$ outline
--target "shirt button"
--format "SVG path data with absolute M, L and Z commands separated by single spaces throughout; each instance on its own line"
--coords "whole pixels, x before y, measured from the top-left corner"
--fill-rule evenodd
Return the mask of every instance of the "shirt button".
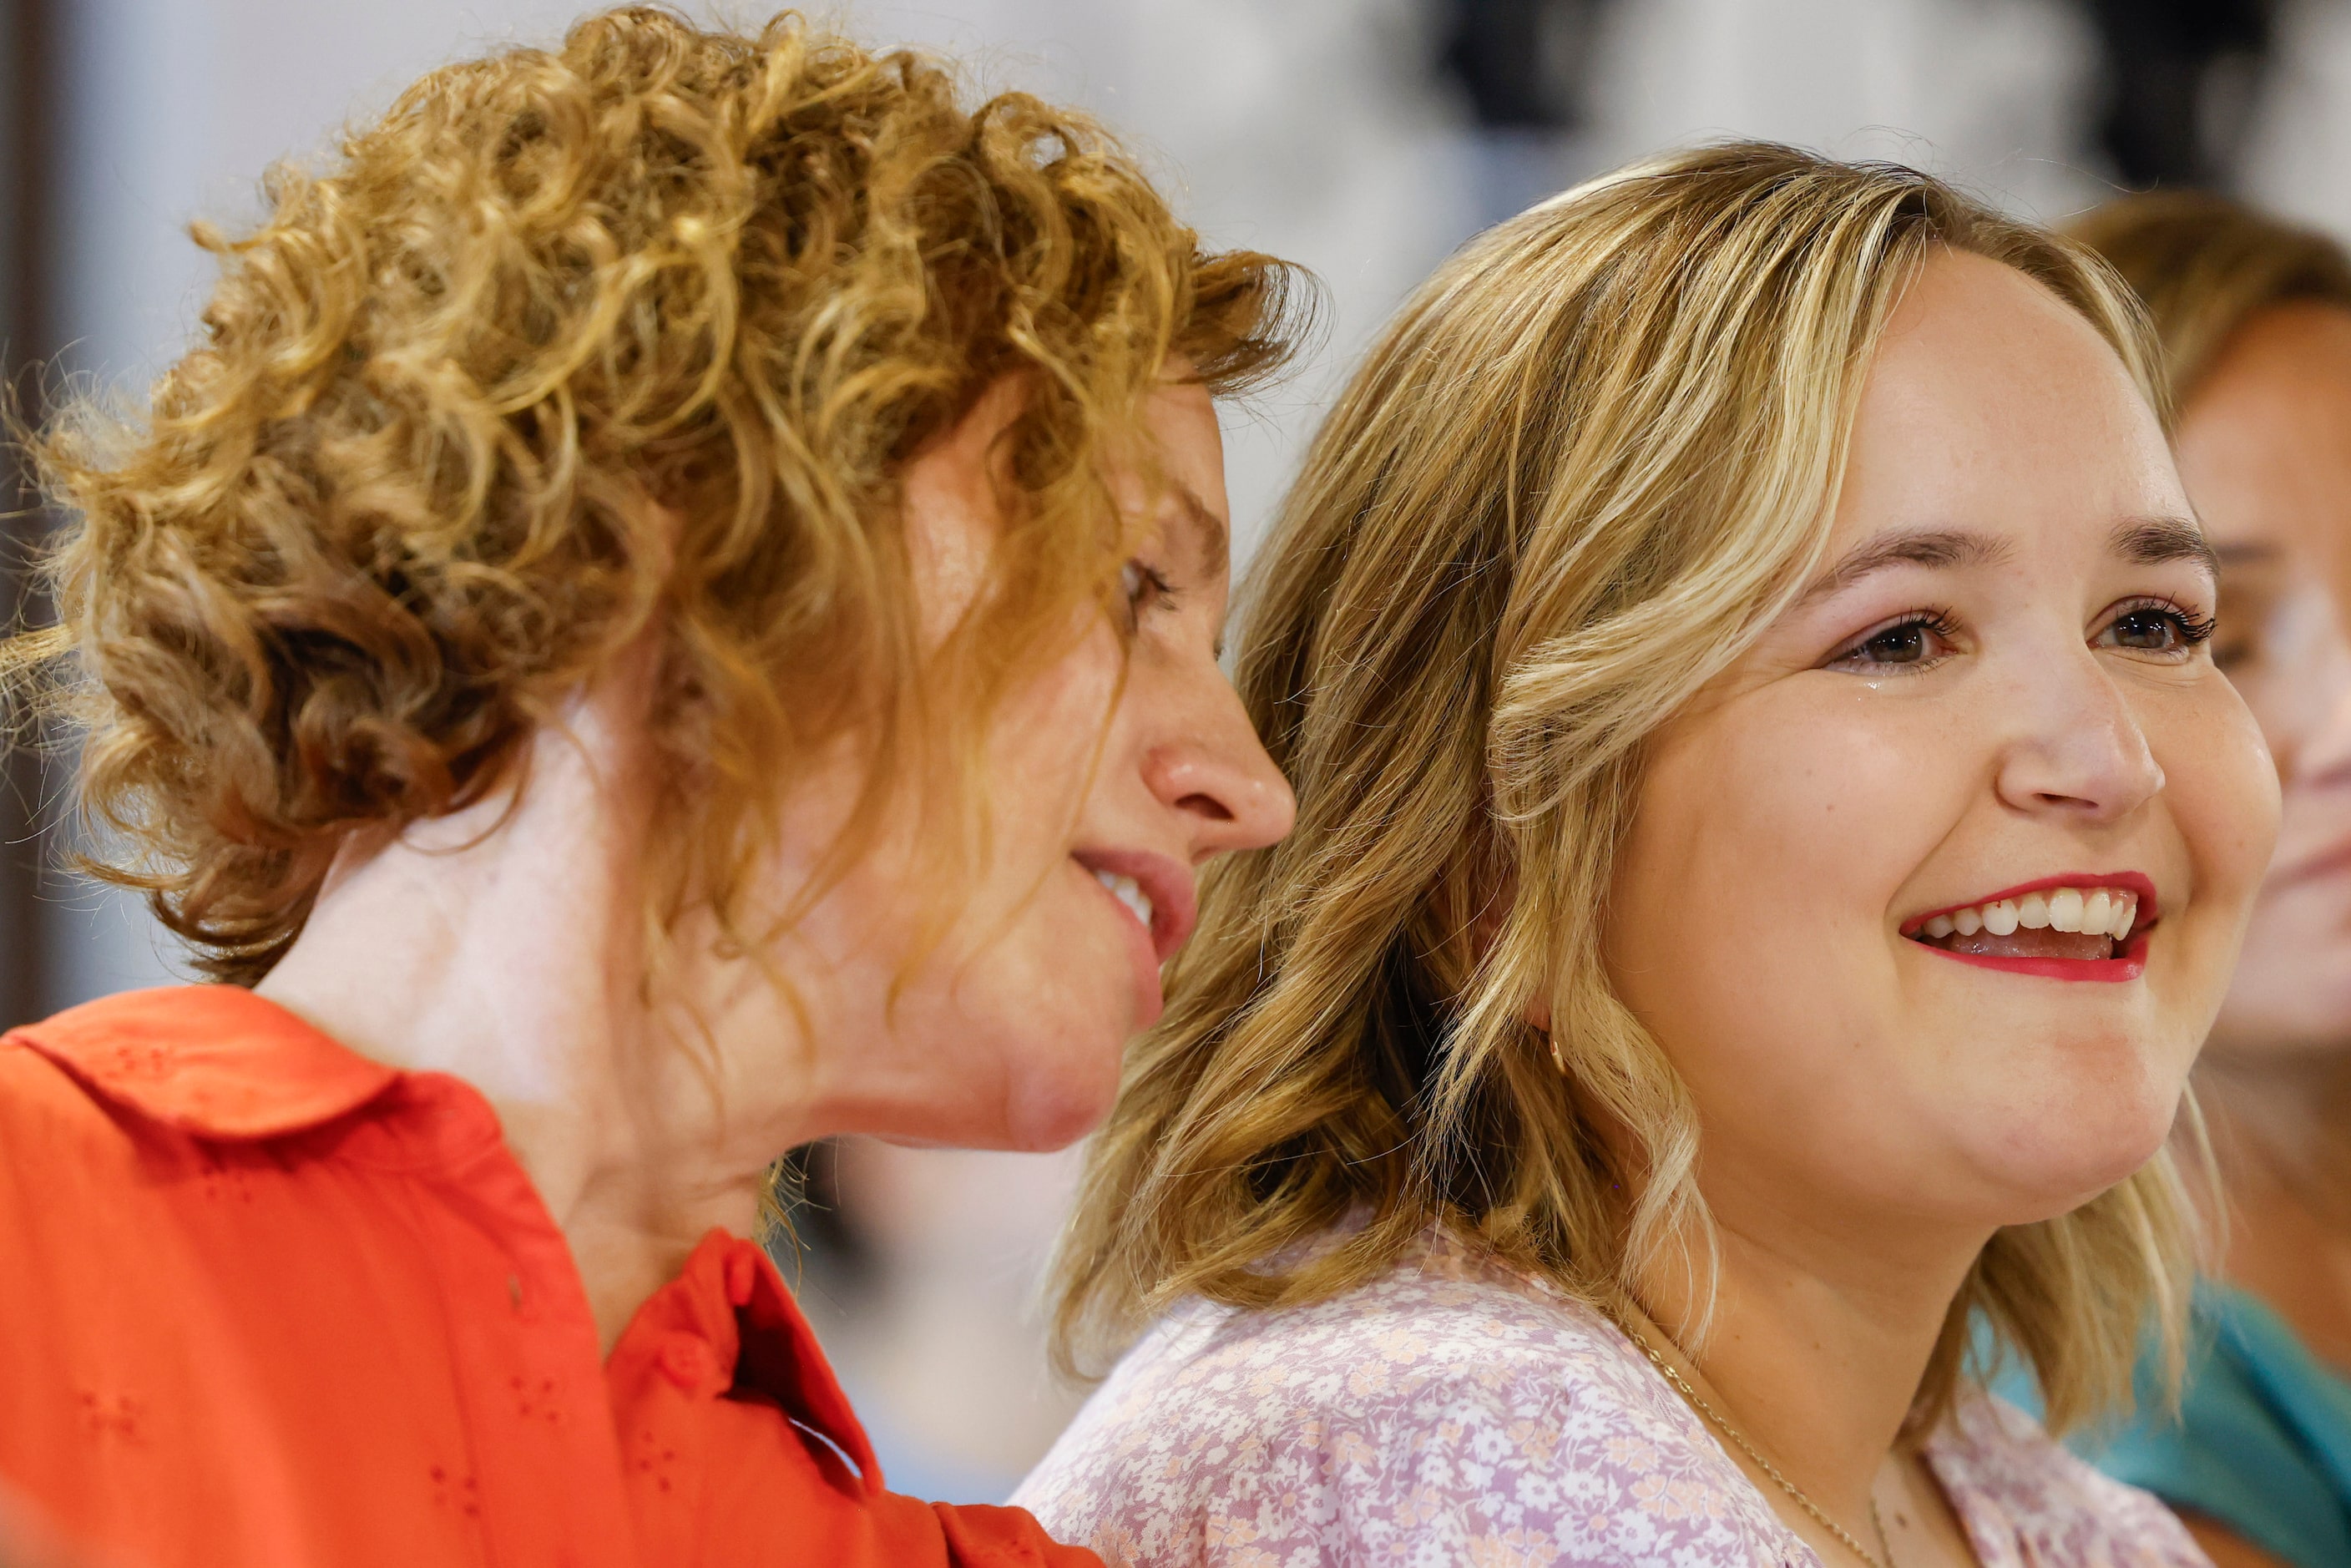
M 716 1380 L 717 1371 L 715 1355 L 705 1342 L 689 1333 L 676 1332 L 667 1336 L 660 1353 L 659 1360 L 663 1370 L 679 1387 L 689 1391 Z

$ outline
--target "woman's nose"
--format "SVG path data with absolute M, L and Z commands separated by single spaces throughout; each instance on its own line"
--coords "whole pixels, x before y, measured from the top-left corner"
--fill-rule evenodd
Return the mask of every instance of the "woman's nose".
M 1189 700 L 1176 706 L 1167 730 L 1145 750 L 1144 768 L 1146 783 L 1159 802 L 1184 816 L 1195 865 L 1220 853 L 1265 847 L 1286 836 L 1295 820 L 1296 801 L 1290 787 L 1264 748 L 1236 692 L 1212 664 L 1195 684 Z
M 2057 813 L 2096 823 L 2125 818 L 2160 791 L 2166 780 L 2128 701 L 2094 653 L 2085 648 L 2073 657 L 2037 661 L 2009 693 L 2010 739 L 2001 760 L 1997 782 L 2000 794 L 2013 808 L 2036 814 Z

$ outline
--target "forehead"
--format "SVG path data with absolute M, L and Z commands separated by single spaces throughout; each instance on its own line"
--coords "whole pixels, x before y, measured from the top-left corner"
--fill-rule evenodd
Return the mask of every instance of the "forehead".
M 1144 406 L 1144 430 L 1169 476 L 1189 488 L 1219 517 L 1224 515 L 1223 444 L 1215 403 L 1206 388 L 1195 382 L 1169 381 L 1150 394 Z
M 2269 308 L 2238 329 L 2194 391 L 2181 417 L 2177 444 L 2183 476 L 2216 543 L 2231 546 L 2260 544 L 2302 549 L 2315 557 L 2333 556 L 2351 545 L 2351 311 L 2336 306 L 2300 303 Z
M 1170 382 L 1153 394 L 1144 410 L 1144 434 L 1153 445 L 1158 481 L 1148 497 L 1151 512 L 1146 523 L 1160 535 L 1168 549 L 1186 558 L 1177 564 L 1196 574 L 1223 575 L 1229 568 L 1229 504 L 1226 490 L 1222 441 L 1214 403 L 1206 389 L 1195 383 Z
M 1962 527 L 2026 538 L 2105 540 L 2117 518 L 2186 514 L 2187 506 L 2158 422 L 2116 351 L 2086 319 L 2046 289 L 2009 267 L 1974 256 L 1939 252 L 1927 261 L 1889 319 L 1857 409 L 1832 549 L 1891 526 Z

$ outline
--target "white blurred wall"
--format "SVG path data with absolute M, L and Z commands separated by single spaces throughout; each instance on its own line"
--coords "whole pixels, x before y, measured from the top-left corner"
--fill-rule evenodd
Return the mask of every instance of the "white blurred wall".
M 2291 0 L 2283 16 L 2275 86 L 2254 124 L 2245 184 L 2248 194 L 2290 215 L 2351 235 L 2351 0 Z
M 2102 198 L 2104 185 L 2086 171 L 2082 152 L 2095 41 L 2073 7 L 2057 0 L 1617 0 L 1612 64 L 1599 78 L 1600 159 L 1606 165 L 1695 135 L 1757 135 L 1817 148 L 1841 156 L 1896 160 L 1947 175 L 2022 213 L 2049 222 Z

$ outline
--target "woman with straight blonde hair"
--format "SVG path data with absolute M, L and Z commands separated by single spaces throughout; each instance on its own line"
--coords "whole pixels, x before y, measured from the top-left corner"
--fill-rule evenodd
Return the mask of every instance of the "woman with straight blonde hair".
M 1053 1528 L 1126 1563 L 2196 1563 L 2199 1552 L 2161 1505 L 2077 1462 L 1975 1381 L 1969 1324 L 1987 1315 L 2038 1369 L 2061 1427 L 2123 1399 L 2143 1327 L 2175 1335 L 2191 1265 L 2192 1218 L 2166 1151 L 2195 1052 L 2223 991 L 2275 821 L 2274 780 L 2245 707 L 2212 665 L 2213 561 L 2173 473 L 2142 332 L 2123 288 L 2085 254 L 1913 173 L 1744 143 L 1662 158 L 1569 193 L 1479 239 L 1406 304 L 1323 429 L 1267 552 L 1238 664 L 1243 696 L 1300 797 L 1295 833 L 1214 873 L 1163 1024 L 1134 1054 L 1067 1252 L 1063 1328 L 1082 1342 L 1154 1322 L 1019 1497 Z

